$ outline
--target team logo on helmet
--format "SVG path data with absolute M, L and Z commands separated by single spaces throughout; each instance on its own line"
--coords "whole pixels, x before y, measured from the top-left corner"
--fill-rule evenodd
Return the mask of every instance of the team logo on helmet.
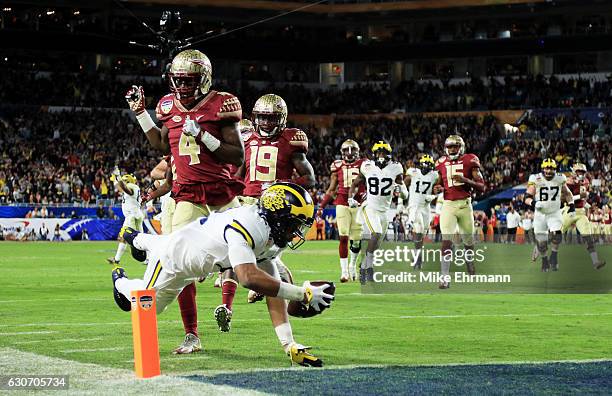
M 207 93 L 210 89 L 212 82 L 212 67 L 209 59 L 203 52 L 196 50 L 185 50 L 175 56 L 170 66 L 168 74 L 170 89 L 179 100 L 192 98 L 193 97 L 197 98 Z
M 433 159 L 430 155 L 426 154 L 423 154 L 419 159 L 419 165 L 423 174 L 427 174 L 429 172 L 434 169 L 434 164 L 435 164 Z
M 350 163 L 354 162 L 359 156 L 360 147 L 355 141 L 351 139 L 347 139 L 342 143 L 341 148 L 341 152 L 343 160 Z
M 381 140 L 375 143 L 372 148 L 372 152 L 375 157 L 375 162 L 380 168 L 384 168 L 391 160 L 392 149 L 389 143 Z
M 282 132 L 286 127 L 288 112 L 287 106 L 283 98 L 274 94 L 266 94 L 259 98 L 256 102 L 252 111 L 254 128 L 256 133 L 261 137 L 270 138 L 274 137 Z
M 465 153 L 465 143 L 462 137 L 458 135 L 449 135 L 445 141 L 445 153 L 451 160 L 455 160 Z M 452 147 L 457 147 L 457 151 L 451 151 Z
M 547 158 L 542 161 L 541 166 L 542 172 L 545 178 L 549 180 L 553 178 L 556 174 L 557 164 L 555 160 L 551 158 Z

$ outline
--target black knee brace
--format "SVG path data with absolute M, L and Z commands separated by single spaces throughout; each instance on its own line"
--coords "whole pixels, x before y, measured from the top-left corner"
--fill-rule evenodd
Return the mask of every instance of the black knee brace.
M 350 249 L 353 253 L 357 254 L 360 252 L 361 248 L 361 240 L 356 241 L 352 240 L 350 240 Z
M 555 245 L 559 245 L 562 241 L 562 233 L 559 229 L 559 231 L 555 231 L 553 235 L 552 236 L 552 243 Z

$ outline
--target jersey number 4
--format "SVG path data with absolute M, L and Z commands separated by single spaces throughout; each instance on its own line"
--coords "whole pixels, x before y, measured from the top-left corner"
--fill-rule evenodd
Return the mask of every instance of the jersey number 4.
M 180 138 L 179 145 L 179 155 L 181 156 L 190 155 L 190 160 L 189 165 L 195 165 L 200 163 L 200 159 L 199 157 L 200 151 L 200 147 L 195 140 L 196 139 L 192 136 L 182 133 Z
M 278 148 L 273 146 L 251 146 L 251 153 L 249 161 L 249 175 L 250 181 L 272 182 L 276 180 L 276 171 L 278 155 Z
M 368 185 L 368 190 L 369 194 L 374 195 L 387 196 L 391 194 L 393 179 L 389 178 L 385 178 L 379 179 L 375 177 L 371 177 L 367 179 Z

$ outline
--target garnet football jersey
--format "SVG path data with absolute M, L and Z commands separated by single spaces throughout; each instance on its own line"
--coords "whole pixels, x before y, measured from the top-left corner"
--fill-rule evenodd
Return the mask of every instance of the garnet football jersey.
M 294 169 L 292 161 L 292 157 L 294 153 L 302 153 L 306 154 L 308 150 L 308 139 L 306 135 L 302 130 L 291 128 L 285 128 L 280 134 L 272 139 L 261 137 L 254 132 L 245 143 L 245 172 L 244 183 L 247 185 L 242 195 L 253 197 L 259 197 L 265 188 L 276 181 L 291 181 Z
M 588 192 L 590 182 L 586 177 L 581 181 L 577 180 L 576 178 L 572 176 L 567 181 L 567 186 L 570 190 L 574 196 L 580 195 L 583 192 Z M 585 199 L 574 200 L 575 208 L 584 208 L 585 204 Z
M 446 156 L 443 156 L 438 159 L 436 163 L 436 170 L 438 171 L 444 187 L 444 200 L 452 200 L 450 201 L 465 199 L 471 197 L 472 187 L 463 183 L 457 183 L 452 180 L 453 175 L 462 175 L 467 178 L 471 179 L 473 169 L 481 167 L 478 157 L 473 154 L 465 154 L 455 160 L 452 160 Z
M 221 131 L 222 127 L 229 124 L 238 122 L 242 116 L 240 101 L 234 95 L 223 92 L 211 91 L 195 106 L 189 111 L 175 98 L 174 94 L 169 94 L 161 98 L 156 108 L 156 116 L 169 130 L 168 139 L 176 170 L 176 181 L 180 184 L 194 184 L 212 182 L 231 179 L 230 164 L 226 163 L 221 163 L 212 156 L 212 152 L 200 141 L 200 136 L 194 137 L 182 133 L 183 125 L 187 116 L 197 121 L 203 133 L 207 131 L 218 139 L 222 140 Z
M 354 180 L 356 179 L 360 172 L 360 167 L 364 160 L 360 158 L 351 163 L 349 163 L 343 160 L 336 160 L 331 164 L 330 169 L 332 173 L 336 173 L 338 182 L 337 193 L 334 203 L 336 205 L 348 206 L 348 195 L 350 187 Z M 360 190 L 364 190 L 364 187 L 360 186 Z

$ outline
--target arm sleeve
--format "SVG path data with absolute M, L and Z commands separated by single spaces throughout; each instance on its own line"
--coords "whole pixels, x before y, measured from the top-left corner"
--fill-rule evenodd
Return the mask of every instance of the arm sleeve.
M 230 264 L 233 268 L 241 264 L 249 263 L 256 264 L 256 257 L 254 252 L 245 238 L 240 232 L 232 228 L 227 227 L 223 233 L 228 245 L 228 257 Z

